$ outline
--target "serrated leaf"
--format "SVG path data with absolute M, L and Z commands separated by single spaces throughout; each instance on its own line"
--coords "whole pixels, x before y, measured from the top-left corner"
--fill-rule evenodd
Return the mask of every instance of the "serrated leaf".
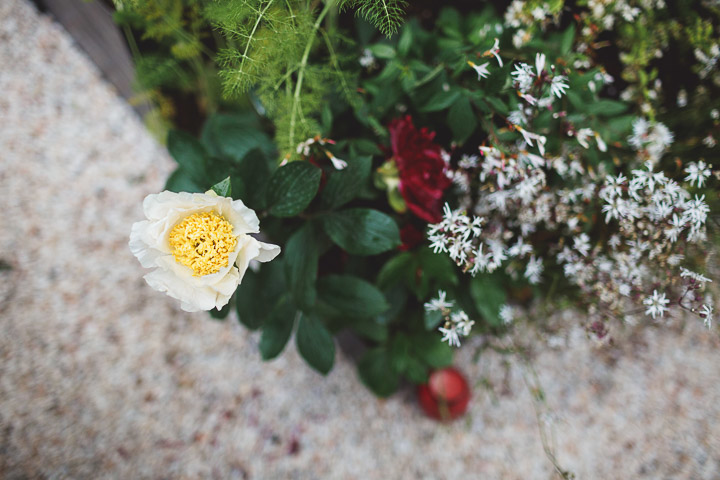
M 263 360 L 269 360 L 278 356 L 284 349 L 291 335 L 294 323 L 296 313 L 292 304 L 287 297 L 283 297 L 274 307 L 263 327 L 259 343 L 259 348 Z
M 327 182 L 321 196 L 321 201 L 323 206 L 329 208 L 338 208 L 356 197 L 366 183 L 370 175 L 372 160 L 369 156 L 351 158 L 346 168 L 340 171 L 336 171 L 330 174 Z
M 309 365 L 322 374 L 327 374 L 332 368 L 334 362 L 335 352 L 335 346 L 331 334 L 323 324 L 315 317 L 302 314 L 299 320 L 296 335 L 296 345 L 299 353 L 306 361 Z
M 389 305 L 381 291 L 368 282 L 360 278 L 347 275 L 325 275 L 318 280 L 318 294 L 323 301 L 343 314 L 351 317 L 362 318 L 373 317 L 382 313 L 388 309 Z
M 464 143 L 467 138 L 473 133 L 477 126 L 477 121 L 469 101 L 466 97 L 461 97 L 453 103 L 448 113 L 447 120 L 449 126 L 453 134 L 453 138 L 460 144 Z
M 289 217 L 297 215 L 309 205 L 317 192 L 322 174 L 320 169 L 308 163 L 298 161 L 290 163 L 277 169 L 270 178 L 267 188 L 267 204 L 270 208 L 270 213 L 277 217 Z
M 399 382 L 399 374 L 393 370 L 388 352 L 383 348 L 376 348 L 365 353 L 358 363 L 358 372 L 362 382 L 376 394 L 381 397 L 387 397 L 397 390 Z
M 232 192 L 231 185 L 231 180 L 229 176 L 212 186 L 211 188 L 218 196 L 225 197 L 230 197 Z
M 351 254 L 360 255 L 372 255 L 384 252 L 395 248 L 401 244 L 399 230 L 394 220 L 387 215 L 376 210 L 361 208 L 343 210 L 342 211 L 323 217 L 323 227 L 330 238 L 339 246 Z
M 190 134 L 177 130 L 170 130 L 168 134 L 167 143 L 167 147 L 169 152 L 173 158 L 192 180 L 202 185 L 206 181 L 206 163 L 207 153 L 201 143 Z
M 288 287 L 292 294 L 296 304 L 302 309 L 310 308 L 315 302 L 317 294 L 315 285 L 317 277 L 318 262 L 319 256 L 317 241 L 312 223 L 307 223 L 293 234 L 288 241 L 284 249 L 285 275 Z

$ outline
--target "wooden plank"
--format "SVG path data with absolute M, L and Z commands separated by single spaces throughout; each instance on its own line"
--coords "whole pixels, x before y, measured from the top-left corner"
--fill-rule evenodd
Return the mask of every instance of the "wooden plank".
M 114 85 L 122 96 L 129 101 L 134 95 L 132 86 L 134 78 L 134 67 L 131 55 L 123 34 L 112 18 L 112 12 L 110 8 L 98 1 L 68 0 L 38 0 L 57 21 L 67 30 L 77 43 L 97 66 L 107 80 Z M 135 108 L 141 115 L 147 111 L 147 106 L 141 105 Z

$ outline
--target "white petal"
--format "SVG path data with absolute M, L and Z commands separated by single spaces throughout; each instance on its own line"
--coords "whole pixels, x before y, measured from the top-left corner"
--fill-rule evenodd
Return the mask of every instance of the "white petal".
M 258 255 L 255 259 L 260 262 L 268 262 L 272 260 L 279 254 L 281 250 L 279 246 L 262 242 L 258 242 L 260 249 Z

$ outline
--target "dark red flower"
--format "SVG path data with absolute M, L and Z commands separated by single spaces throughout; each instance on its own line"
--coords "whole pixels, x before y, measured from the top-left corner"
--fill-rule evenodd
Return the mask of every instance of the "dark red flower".
M 407 223 L 400 231 L 400 235 L 402 243 L 398 250 L 405 251 L 411 250 L 425 241 L 425 235 L 411 224 Z
M 410 116 L 393 120 L 390 124 L 389 128 L 392 152 L 398 169 L 400 180 L 400 191 L 409 210 L 418 217 L 430 223 L 436 223 L 441 220 L 442 200 L 444 190 L 449 187 L 451 181 L 446 175 L 447 166 L 442 157 L 442 148 L 437 144 L 433 143 L 435 133 L 424 128 L 417 130 L 413 124 Z
M 417 392 L 420 405 L 427 415 L 438 420 L 448 421 L 459 417 L 465 413 L 470 399 L 470 389 L 466 379 L 457 369 L 450 367 L 431 372 L 427 384 L 418 386 Z

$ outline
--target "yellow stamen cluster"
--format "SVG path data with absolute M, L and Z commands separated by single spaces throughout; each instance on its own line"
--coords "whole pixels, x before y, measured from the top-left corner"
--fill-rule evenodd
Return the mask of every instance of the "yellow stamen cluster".
M 238 240 L 233 234 L 233 226 L 221 216 L 210 212 L 191 214 L 174 226 L 169 235 L 169 243 L 173 256 L 177 262 L 188 267 L 193 270 L 195 276 L 201 276 L 216 273 L 222 268 L 228 265 L 230 253 L 234 251 Z

